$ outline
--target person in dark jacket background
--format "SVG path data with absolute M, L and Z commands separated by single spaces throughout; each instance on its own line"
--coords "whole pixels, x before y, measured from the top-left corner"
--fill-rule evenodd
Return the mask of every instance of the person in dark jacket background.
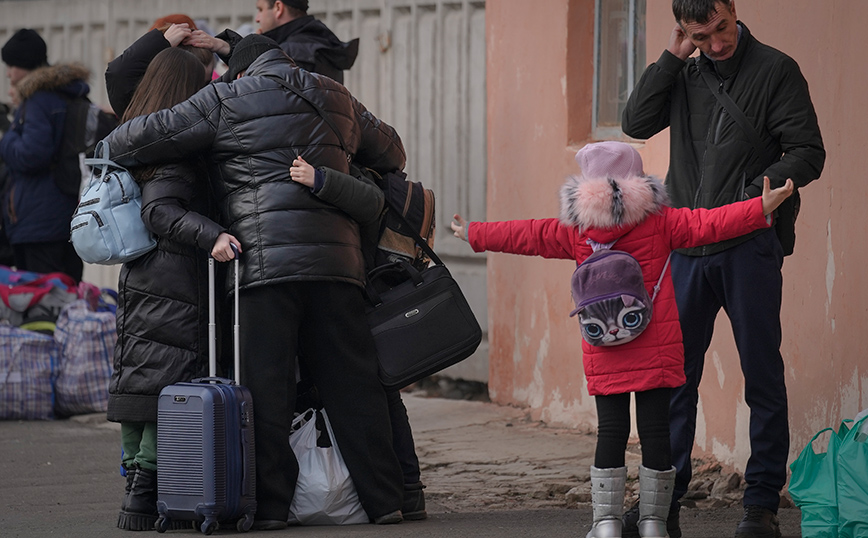
M 380 172 L 403 168 L 406 156 L 396 130 L 377 119 L 341 85 L 331 79 L 298 69 L 273 40 L 255 33 L 240 40 L 231 54 L 227 82 L 213 82 L 180 105 L 129 121 L 106 138 L 115 161 L 126 167 L 176 161 L 195 154 L 207 154 L 221 219 L 243 246 L 240 281 L 241 380 L 253 393 L 256 430 L 257 529 L 285 528 L 299 467 L 287 444 L 296 396 L 296 356 L 305 357 L 362 504 L 369 517 L 376 523 L 401 522 L 402 473 L 393 449 L 385 393 L 377 377 L 376 351 L 364 313 L 363 290 L 365 277 L 358 223 L 334 206 L 318 199 L 307 187 L 289 180 L 289 169 L 295 156 L 303 152 L 308 162 L 348 173 L 350 159 Z M 340 133 L 336 134 L 307 101 L 287 91 L 274 77 L 289 83 L 331 115 Z
M 260 25 L 259 33 L 275 40 L 280 46 L 301 68 L 327 76 L 343 84 L 344 80 L 343 71 L 351 68 L 358 54 L 359 38 L 344 43 L 322 22 L 307 13 L 309 5 L 308 0 L 256 0 L 257 15 L 255 20 Z
M 89 76 L 87 69 L 77 64 L 48 65 L 46 43 L 34 30 L 25 28 L 15 32 L 2 48 L 2 59 L 7 67 L 7 75 L 20 99 L 10 130 L 0 139 L 0 156 L 8 169 L 9 181 L 2 198 L 3 226 L 12 249 L 16 269 L 42 273 L 63 272 L 77 281 L 81 280 L 84 265 L 69 241 L 69 222 L 78 202 L 77 196 L 63 193 L 55 183 L 53 164 L 62 144 L 68 99 L 87 96 L 90 89 L 86 81 Z
M 157 248 L 122 266 L 118 282 L 117 339 L 114 358 L 114 370 L 109 387 L 108 420 L 121 423 L 123 466 L 126 470 L 127 489 L 117 524 L 123 530 L 152 530 L 157 517 L 157 478 L 156 441 L 157 404 L 160 391 L 167 385 L 207 375 L 208 351 L 207 252 L 220 262 L 232 259 L 231 243 L 240 249 L 240 242 L 209 217 L 216 215 L 207 180 L 206 166 L 197 159 L 188 159 L 177 163 L 134 169 L 133 174 L 142 186 L 142 216 L 147 228 L 159 237 Z M 178 103 L 204 86 L 209 80 L 198 57 L 182 49 L 169 47 L 156 55 L 148 66 L 122 117 L 122 121 Z
M 629 99 L 621 120 L 624 133 L 635 138 L 648 139 L 669 126 L 670 162 L 665 184 L 675 207 L 710 208 L 761 195 L 764 175 L 778 188 L 790 177 L 798 189 L 820 177 L 825 161 L 825 150 L 807 83 L 794 59 L 758 41 L 737 17 L 734 0 L 672 0 L 675 23 L 667 50 L 645 71 Z M 794 235 L 793 208 L 797 208 L 797 192 L 793 204 L 783 204 L 776 214 L 776 230 L 760 230 L 729 241 L 673 254 L 672 272 L 684 340 L 686 384 L 673 392 L 670 414 L 673 462 L 678 471 L 668 525 L 670 537 L 681 537 L 678 499 L 686 493 L 691 476 L 691 452 L 694 444 L 699 385 L 718 310 L 724 308 L 731 321 L 745 382 L 745 401 L 750 408 L 750 456 L 745 470 L 744 515 L 736 530 L 736 538 L 780 536 L 777 514 L 781 490 L 786 481 L 789 446 L 788 410 L 783 359 L 780 352 L 782 335 L 780 319 L 783 256 L 791 252 Z M 750 136 L 719 103 L 714 92 L 729 94 L 758 135 L 763 147 L 755 147 Z M 625 515 L 625 529 L 635 533 L 635 510 Z M 700 55 L 689 58 L 698 48 Z

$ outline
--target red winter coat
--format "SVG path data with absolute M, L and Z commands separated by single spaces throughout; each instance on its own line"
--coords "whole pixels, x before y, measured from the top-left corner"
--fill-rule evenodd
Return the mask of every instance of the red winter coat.
M 587 239 L 603 244 L 618 240 L 613 248 L 628 252 L 641 263 L 646 288 L 651 296 L 670 253 L 674 249 L 714 243 L 739 236 L 771 225 L 763 214 L 761 197 L 713 209 L 670 208 L 662 182 L 653 177 L 633 177 L 617 179 L 574 177 L 570 178 L 561 190 L 561 214 L 559 219 L 523 220 L 496 222 L 473 222 L 468 225 L 468 240 L 474 251 L 490 251 L 575 260 L 579 264 L 593 252 Z M 682 338 L 671 276 L 668 269 L 655 302 L 652 319 L 645 331 L 634 340 L 619 346 L 595 347 L 582 340 L 583 362 L 590 395 L 606 395 L 678 387 L 685 382 Z

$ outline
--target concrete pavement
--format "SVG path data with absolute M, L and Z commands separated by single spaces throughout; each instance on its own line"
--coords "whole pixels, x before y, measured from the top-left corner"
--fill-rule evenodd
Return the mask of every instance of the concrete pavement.
M 591 508 L 587 501 L 587 470 L 593 457 L 594 437 L 586 433 L 550 427 L 528 420 L 522 410 L 487 403 L 422 397 L 410 393 L 405 396 L 422 468 L 429 519 L 390 526 L 297 527 L 275 532 L 249 532 L 249 536 L 269 536 L 404 537 L 584 537 L 591 523 Z M 131 536 L 114 527 L 125 481 L 118 473 L 120 446 L 118 425 L 106 422 L 103 415 L 86 415 L 67 420 L 43 422 L 0 422 L 0 537 L 48 537 L 95 538 Z M 731 537 L 742 512 L 740 507 L 682 509 L 682 527 L 685 537 Z M 793 508 L 780 510 L 783 536 L 790 538 L 800 536 L 800 512 Z M 638 463 L 638 454 L 627 454 L 632 473 Z M 168 535 L 198 535 L 192 531 L 169 531 Z M 235 534 L 234 529 L 216 531 L 215 536 Z

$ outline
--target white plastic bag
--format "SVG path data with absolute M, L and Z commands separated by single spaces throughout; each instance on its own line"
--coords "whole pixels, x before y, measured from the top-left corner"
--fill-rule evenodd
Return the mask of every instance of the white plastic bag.
M 289 443 L 299 463 L 299 474 L 295 492 L 290 508 L 289 523 L 307 525 L 341 525 L 369 523 L 369 518 L 360 503 L 353 483 L 337 445 L 325 411 L 310 409 L 294 419 Z M 319 444 L 325 446 L 316 446 L 320 435 L 325 436 Z

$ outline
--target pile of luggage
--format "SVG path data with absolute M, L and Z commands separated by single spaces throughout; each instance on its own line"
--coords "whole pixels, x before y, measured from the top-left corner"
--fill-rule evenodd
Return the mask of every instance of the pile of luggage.
M 115 326 L 116 293 L 112 290 L 101 290 L 92 284 L 76 283 L 69 277 L 61 273 L 42 274 L 15 270 L 0 265 L 0 420 L 43 420 L 106 411 L 114 345 L 117 338 Z

